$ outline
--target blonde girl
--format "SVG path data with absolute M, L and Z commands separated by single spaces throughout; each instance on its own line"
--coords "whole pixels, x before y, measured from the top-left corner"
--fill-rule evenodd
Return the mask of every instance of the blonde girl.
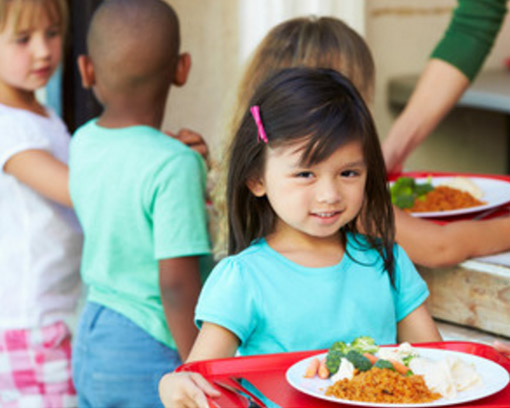
M 197 305 L 195 319 L 201 330 L 187 361 L 247 355 L 327 348 L 336 340 L 349 341 L 360 335 L 372 336 L 378 344 L 442 340 L 424 305 L 428 292 L 426 285 L 402 249 L 394 244 L 393 213 L 386 182 L 384 163 L 374 124 L 363 99 L 348 79 L 336 71 L 324 69 L 294 68 L 280 71 L 262 83 L 253 94 L 229 149 L 227 188 L 229 256 L 220 262 L 206 282 Z M 169 407 L 207 407 L 205 395 L 219 395 L 202 377 L 194 373 L 167 374 L 159 385 L 162 402 Z M 358 225 L 362 226 L 364 234 L 359 233 Z
M 67 183 L 68 175 L 67 164 L 69 135 L 64 124 L 55 113 L 36 100 L 35 91 L 45 86 L 61 60 L 63 38 L 67 21 L 67 9 L 65 0 L 0 0 L 0 169 L 0 330 L 0 407 L 63 407 L 76 405 L 76 398 L 70 374 L 70 332 L 64 321 L 73 314 L 80 293 L 79 270 L 82 236 L 77 222 L 71 209 Z

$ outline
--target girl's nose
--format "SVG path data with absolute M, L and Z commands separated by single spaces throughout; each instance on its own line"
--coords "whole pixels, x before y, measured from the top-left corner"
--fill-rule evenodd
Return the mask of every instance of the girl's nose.
M 332 204 L 341 200 L 341 196 L 340 188 L 337 181 L 327 178 L 325 178 L 318 181 L 317 186 L 316 195 L 317 201 L 323 203 Z
M 50 57 L 51 55 L 51 46 L 50 48 L 49 40 L 42 35 L 39 35 L 33 38 L 33 50 L 34 56 L 38 59 L 46 59 Z

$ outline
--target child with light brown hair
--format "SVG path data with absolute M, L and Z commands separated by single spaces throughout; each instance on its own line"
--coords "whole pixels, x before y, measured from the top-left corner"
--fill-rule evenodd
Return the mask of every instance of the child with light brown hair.
M 71 377 L 71 332 L 66 322 L 74 315 L 80 292 L 79 266 L 83 237 L 77 220 L 70 206 L 67 165 L 70 136 L 65 125 L 55 112 L 42 104 L 36 97 L 36 91 L 46 86 L 62 59 L 64 38 L 68 17 L 67 2 L 63 0 L 0 0 L 0 272 L 0 407 L 76 407 L 76 396 Z
M 228 145 L 250 98 L 258 84 L 282 68 L 303 66 L 335 69 L 350 79 L 368 104 L 373 100 L 375 69 L 370 50 L 363 38 L 339 19 L 332 17 L 312 17 L 295 18 L 283 22 L 271 29 L 258 46 L 247 64 L 238 89 L 236 104 L 225 143 Z M 441 225 L 411 216 L 394 206 L 396 229 L 396 240 L 405 250 L 413 262 L 430 267 L 452 265 L 473 257 L 497 253 L 510 249 L 510 217 L 479 221 L 460 221 Z M 212 194 L 218 216 L 217 235 L 215 239 L 215 252 L 218 257 L 223 257 L 226 252 L 227 232 L 225 192 L 226 171 L 224 167 L 219 170 L 219 177 Z

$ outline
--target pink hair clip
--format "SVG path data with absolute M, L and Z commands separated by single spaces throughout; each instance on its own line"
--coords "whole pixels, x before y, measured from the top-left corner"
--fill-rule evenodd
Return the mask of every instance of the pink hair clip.
M 253 117 L 257 127 L 258 133 L 257 139 L 258 141 L 262 140 L 263 142 L 267 144 L 268 143 L 268 139 L 260 116 L 260 107 L 257 105 L 255 105 L 250 108 L 250 111 Z

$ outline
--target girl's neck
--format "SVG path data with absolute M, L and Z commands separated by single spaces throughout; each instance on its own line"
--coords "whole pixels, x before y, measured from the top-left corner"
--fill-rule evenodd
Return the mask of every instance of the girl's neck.
M 43 116 L 47 116 L 47 112 L 43 105 L 38 102 L 35 95 L 35 92 L 31 91 L 26 91 L 18 89 L 13 88 L 4 84 L 0 80 L 0 103 L 6 106 L 14 108 L 26 110 Z
M 273 249 L 285 257 L 293 262 L 306 267 L 313 267 L 317 268 L 337 265 L 342 259 L 345 252 L 345 247 L 339 236 L 320 238 L 305 236 L 306 235 L 299 236 L 293 235 L 289 236 L 283 231 L 276 231 L 265 238 L 267 244 Z

